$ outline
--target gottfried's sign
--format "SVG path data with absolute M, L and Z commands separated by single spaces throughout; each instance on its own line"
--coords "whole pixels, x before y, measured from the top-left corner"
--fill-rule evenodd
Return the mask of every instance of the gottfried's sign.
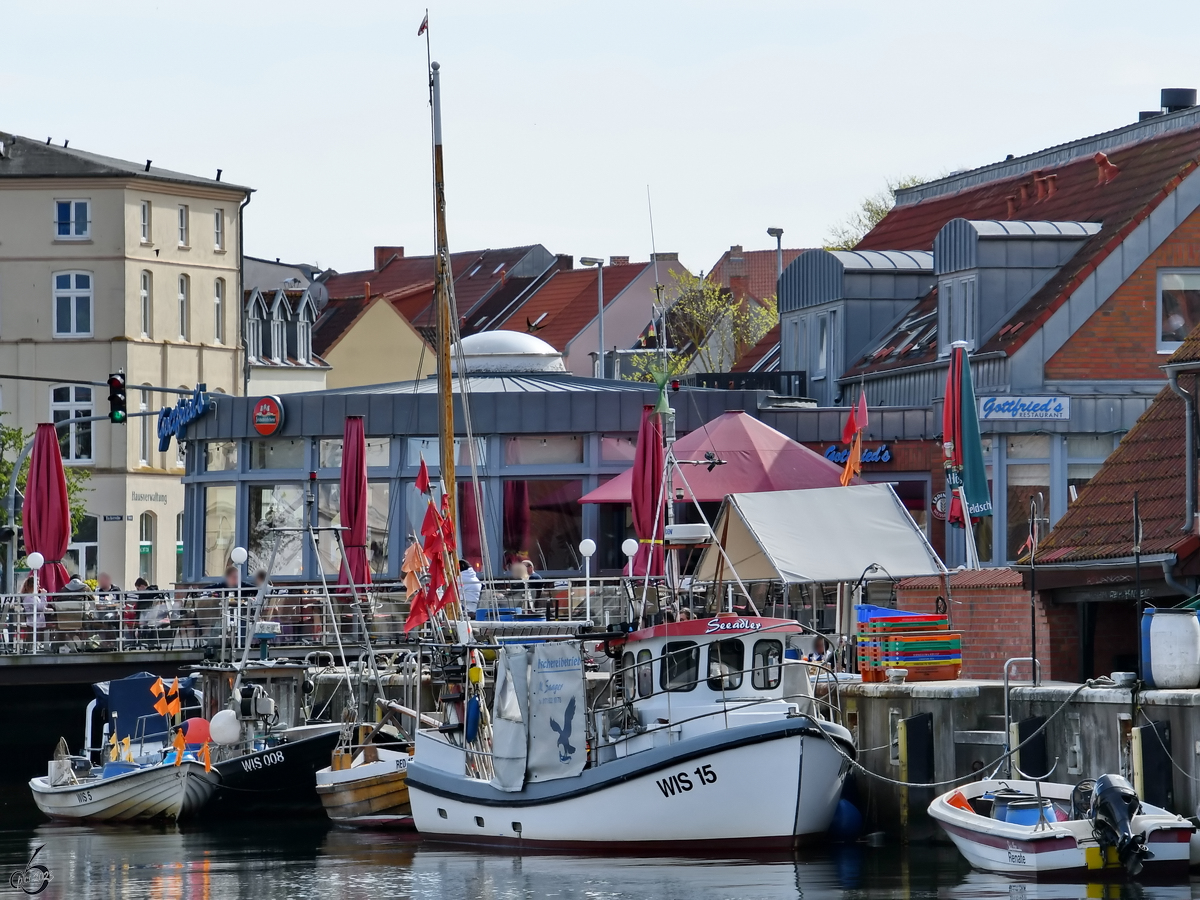
M 264 437 L 276 434 L 282 427 L 284 423 L 284 408 L 280 399 L 275 396 L 269 396 L 259 399 L 254 406 L 252 412 L 252 424 L 256 432 Z

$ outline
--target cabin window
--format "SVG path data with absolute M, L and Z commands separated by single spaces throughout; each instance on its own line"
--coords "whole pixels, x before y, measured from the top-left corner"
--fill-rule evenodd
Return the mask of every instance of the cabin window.
M 759 640 L 754 644 L 752 686 L 758 690 L 773 690 L 779 686 L 781 679 L 783 651 L 781 642 L 776 640 Z
M 731 639 L 710 643 L 708 651 L 708 685 L 713 691 L 736 690 L 741 686 L 743 680 L 744 658 L 744 646 L 741 640 Z
M 626 702 L 631 702 L 635 696 L 636 675 L 635 666 L 635 658 L 633 652 L 625 652 L 622 658 L 622 683 L 624 698 Z
M 653 691 L 652 658 L 652 652 L 648 649 L 643 649 L 638 652 L 637 683 L 638 697 L 643 698 L 651 697 Z
M 667 642 L 664 647 L 660 681 L 663 690 L 683 692 L 694 690 L 698 681 L 700 653 L 697 643 L 690 641 Z

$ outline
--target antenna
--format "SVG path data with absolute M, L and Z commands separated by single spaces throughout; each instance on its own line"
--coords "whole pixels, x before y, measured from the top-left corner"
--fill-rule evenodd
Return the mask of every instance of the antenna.
M 666 327 L 665 307 L 662 302 L 662 285 L 659 277 L 658 262 L 654 229 L 652 203 L 650 187 L 647 184 L 647 198 L 652 249 L 652 258 L 655 276 L 655 284 L 654 288 L 655 300 L 652 318 L 658 318 L 659 326 L 656 336 L 656 353 L 659 358 L 659 365 L 666 370 L 665 349 L 667 344 L 666 335 Z

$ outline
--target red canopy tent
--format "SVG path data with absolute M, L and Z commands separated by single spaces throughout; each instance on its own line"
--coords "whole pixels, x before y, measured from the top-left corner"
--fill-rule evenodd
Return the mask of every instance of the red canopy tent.
M 703 461 L 707 451 L 726 463 L 708 470 L 706 466 L 684 466 L 681 477 L 674 476 L 673 488 L 684 491 L 685 499 L 690 503 L 692 496 L 683 483 L 684 477 L 701 502 L 721 502 L 727 494 L 830 487 L 839 486 L 843 468 L 742 411 L 731 411 L 724 414 L 674 443 L 674 453 L 677 459 Z M 580 502 L 626 504 L 632 503 L 633 470 L 628 470 L 584 496 Z M 853 483 L 863 483 L 857 477 Z
M 40 552 L 46 561 L 39 574 L 39 586 L 52 594 L 60 591 L 70 578 L 62 561 L 66 554 L 71 533 L 71 520 L 67 489 L 57 432 L 53 423 L 38 424 L 31 453 L 23 515 L 24 536 L 27 553 Z

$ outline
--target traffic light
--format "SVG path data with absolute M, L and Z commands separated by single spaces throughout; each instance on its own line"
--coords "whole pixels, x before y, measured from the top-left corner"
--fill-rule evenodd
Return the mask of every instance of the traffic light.
M 123 374 L 118 373 L 109 375 L 107 383 L 109 387 L 109 401 L 110 405 L 109 420 L 115 424 L 126 424 L 127 416 L 126 380 Z

